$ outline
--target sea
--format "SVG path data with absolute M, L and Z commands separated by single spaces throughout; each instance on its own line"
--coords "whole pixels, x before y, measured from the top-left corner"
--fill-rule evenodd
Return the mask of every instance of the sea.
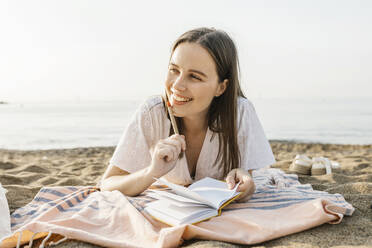
M 13 102 L 6 104 L 0 104 L 0 149 L 35 150 L 89 147 L 116 146 L 120 138 L 135 112 L 144 100 L 122 100 L 118 101 L 87 101 L 65 102 Z M 254 105 L 266 135 L 269 140 L 312 143 L 352 144 L 372 144 L 372 98 L 324 98 L 260 98 L 250 99 Z

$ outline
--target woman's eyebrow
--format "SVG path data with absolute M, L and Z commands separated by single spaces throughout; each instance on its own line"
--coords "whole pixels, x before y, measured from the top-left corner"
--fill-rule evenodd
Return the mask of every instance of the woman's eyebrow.
M 191 69 L 191 70 L 188 71 L 193 72 L 201 75 L 206 78 L 208 78 L 207 75 L 200 71 Z
M 188 70 L 191 72 L 193 72 L 199 74 L 206 78 L 208 78 L 206 74 L 200 71 L 193 69 Z M 173 63 L 171 63 L 169 64 L 176 67 L 179 68 L 179 66 Z

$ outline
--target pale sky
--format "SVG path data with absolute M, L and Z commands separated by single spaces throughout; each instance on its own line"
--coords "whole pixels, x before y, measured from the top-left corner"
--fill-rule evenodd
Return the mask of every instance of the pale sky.
M 29 1 L 6 0 L 0 2 L 0 100 L 12 102 L 64 100 L 107 100 L 136 99 L 163 92 L 163 85 L 172 43 L 179 35 L 190 29 L 203 26 L 223 29 L 235 40 L 238 50 L 242 75 L 241 82 L 248 97 L 324 97 L 331 96 L 372 97 L 372 1 L 344 0 L 334 0 L 252 1 L 219 1 L 213 0 L 161 1 L 63 0 Z

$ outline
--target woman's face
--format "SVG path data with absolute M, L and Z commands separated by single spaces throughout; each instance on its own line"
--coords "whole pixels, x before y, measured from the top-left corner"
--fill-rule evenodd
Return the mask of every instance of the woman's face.
M 222 94 L 225 89 L 227 84 L 227 79 L 222 83 L 219 82 L 215 64 L 213 59 L 207 51 L 200 44 L 184 42 L 177 46 L 171 57 L 166 80 L 166 89 L 173 107 L 174 115 L 178 117 L 190 117 L 205 118 L 213 98 Z

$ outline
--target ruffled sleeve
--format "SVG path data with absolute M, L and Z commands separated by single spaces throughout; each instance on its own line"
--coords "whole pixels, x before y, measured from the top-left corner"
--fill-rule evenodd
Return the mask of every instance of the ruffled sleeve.
M 115 166 L 130 173 L 135 172 L 149 166 L 151 162 L 151 155 L 150 150 L 154 136 L 152 121 L 150 112 L 148 104 L 145 101 L 137 110 L 135 114 L 132 118 L 129 124 L 122 135 L 110 161 L 110 166 Z
M 272 150 L 268 141 L 266 137 L 262 126 L 259 120 L 255 109 L 252 103 L 247 99 L 243 98 L 239 98 L 238 103 L 238 142 L 241 158 L 241 167 L 247 170 L 263 168 L 271 165 L 275 163 L 275 159 Z

